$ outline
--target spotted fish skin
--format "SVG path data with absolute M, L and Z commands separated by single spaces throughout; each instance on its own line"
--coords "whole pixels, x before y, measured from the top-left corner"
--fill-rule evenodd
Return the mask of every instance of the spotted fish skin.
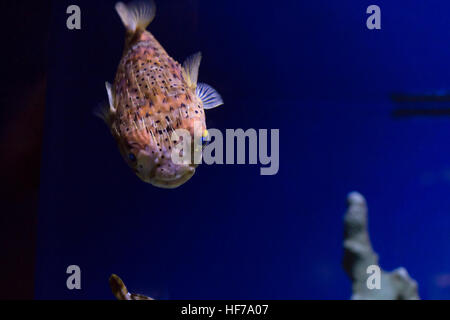
M 217 92 L 209 86 L 197 83 L 198 71 L 201 55 L 197 54 L 187 59 L 183 66 L 170 57 L 157 40 L 146 28 L 154 17 L 155 7 L 154 2 L 142 3 L 127 5 L 118 2 L 116 9 L 126 28 L 125 48 L 116 75 L 113 85 L 106 84 L 109 100 L 109 109 L 103 112 L 103 118 L 110 127 L 111 131 L 117 142 L 121 153 L 128 165 L 133 169 L 140 179 L 155 186 L 165 188 L 176 188 L 190 179 L 195 174 L 196 164 L 176 164 L 172 162 L 171 155 L 176 143 L 172 141 L 172 133 L 178 129 L 186 130 L 194 137 L 202 137 L 206 131 L 205 110 L 223 104 L 222 100 Z
M 171 159 L 171 153 L 174 146 L 171 137 L 174 130 L 182 128 L 188 130 L 192 136 L 196 135 L 200 137 L 206 128 L 204 111 L 202 101 L 195 95 L 195 88 L 189 88 L 184 78 L 182 66 L 171 58 L 152 35 L 145 31 L 140 34 L 138 38 L 130 43 L 130 48 L 125 54 L 120 63 L 113 88 L 114 100 L 117 106 L 117 117 L 115 123 L 120 137 L 134 156 L 124 155 L 133 167 L 134 158 L 138 163 L 135 171 L 144 181 L 163 186 L 172 186 L 172 179 L 178 184 L 180 180 L 189 179 L 195 172 L 195 165 L 186 166 L 174 164 Z M 194 132 L 195 123 L 198 131 Z

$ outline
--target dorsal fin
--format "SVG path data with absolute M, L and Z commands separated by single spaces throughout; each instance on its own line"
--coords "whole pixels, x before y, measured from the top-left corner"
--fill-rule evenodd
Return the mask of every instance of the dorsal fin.
M 125 4 L 121 2 L 116 3 L 115 8 L 123 23 L 127 30 L 128 31 L 133 33 L 139 30 L 145 30 L 155 17 L 156 11 L 156 6 L 153 0 L 149 0 L 148 2 L 139 1 L 130 3 L 131 4 Z
M 183 66 L 184 69 L 187 75 L 187 79 L 188 86 L 192 88 L 196 88 L 198 79 L 199 69 L 202 57 L 201 51 L 190 56 L 184 61 Z

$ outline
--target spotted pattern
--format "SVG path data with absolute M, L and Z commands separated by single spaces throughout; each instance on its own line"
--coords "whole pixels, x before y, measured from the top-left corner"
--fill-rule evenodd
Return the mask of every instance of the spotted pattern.
M 176 179 L 186 168 L 172 164 L 170 153 L 174 146 L 171 137 L 172 132 L 177 129 L 187 129 L 194 137 L 194 122 L 196 133 L 201 135 L 206 128 L 204 111 L 202 101 L 195 95 L 195 88 L 189 87 L 186 80 L 186 73 L 180 64 L 171 58 L 150 32 L 144 31 L 127 45 L 119 65 L 113 87 L 114 106 L 116 114 L 112 123 L 112 131 L 119 143 L 121 151 L 128 163 L 143 180 L 152 183 L 153 178 L 170 186 L 171 180 Z M 143 149 L 152 164 L 145 172 L 146 165 L 139 164 L 139 153 Z M 132 153 L 138 161 L 133 161 Z

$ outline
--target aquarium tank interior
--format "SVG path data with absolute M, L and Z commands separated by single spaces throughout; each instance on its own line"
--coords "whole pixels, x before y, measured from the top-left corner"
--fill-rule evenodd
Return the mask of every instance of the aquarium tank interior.
M 147 1 L 147 12 L 116 6 L 116 0 L 72 1 L 61 0 L 42 5 L 17 5 L 22 20 L 29 22 L 12 42 L 21 52 L 6 70 L 9 80 L 8 94 L 2 114 L 5 155 L 18 145 L 29 154 L 22 162 L 3 155 L 7 184 L 23 189 L 25 182 L 34 181 L 23 194 L 5 186 L 5 265 L 12 290 L 6 297 L 45 300 L 115 300 L 117 296 L 110 275 L 118 275 L 130 292 L 160 300 L 259 300 L 450 299 L 450 44 L 449 2 L 442 1 L 289 1 L 155 0 L 156 13 Z M 197 133 L 194 121 L 206 122 L 194 138 L 215 162 L 188 167 L 192 176 L 178 183 L 167 171 L 185 174 L 185 165 L 167 166 L 171 132 L 178 128 Z M 371 290 L 368 275 L 381 271 L 381 290 Z M 34 26 L 37 40 L 24 41 Z M 197 65 L 196 51 L 202 54 L 197 83 Z M 35 62 L 29 65 L 19 62 L 25 57 Z M 102 109 L 104 121 L 94 114 Z M 109 96 L 104 82 L 111 83 Z M 31 165 L 37 174 L 27 173 Z M 22 281 L 13 280 L 20 273 Z

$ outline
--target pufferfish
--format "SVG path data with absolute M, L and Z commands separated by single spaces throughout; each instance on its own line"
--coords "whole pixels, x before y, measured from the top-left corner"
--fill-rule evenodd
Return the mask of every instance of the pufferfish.
M 155 17 L 156 7 L 153 1 L 125 4 L 120 2 L 116 4 L 115 8 L 126 29 L 125 44 L 123 55 L 119 64 L 113 85 L 106 81 L 106 87 L 109 103 L 98 115 L 106 122 L 117 142 L 120 152 L 127 163 L 141 180 L 160 188 L 176 188 L 188 181 L 194 174 L 198 163 L 173 163 L 171 155 L 177 142 L 172 142 L 171 135 L 178 129 L 183 129 L 190 133 L 191 137 L 199 137 L 207 139 L 208 133 L 206 126 L 204 110 L 214 108 L 223 104 L 223 100 L 217 91 L 206 84 L 197 82 L 201 57 L 201 53 L 194 54 L 181 65 L 170 56 L 150 32 L 145 30 Z

